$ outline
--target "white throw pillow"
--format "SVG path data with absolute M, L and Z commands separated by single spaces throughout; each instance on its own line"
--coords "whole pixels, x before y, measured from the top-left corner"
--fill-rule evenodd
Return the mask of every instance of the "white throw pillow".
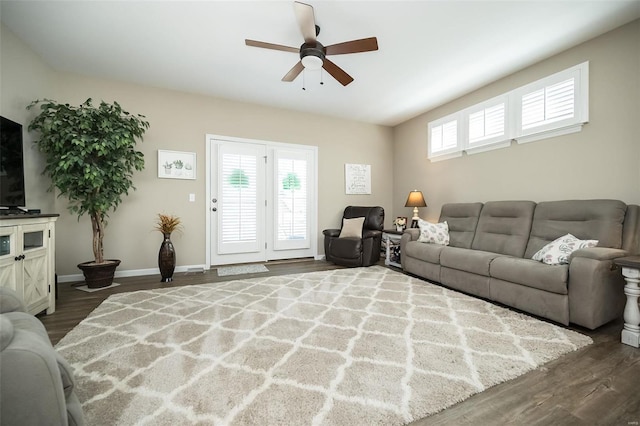
M 431 223 L 425 220 L 419 219 L 418 224 L 420 231 L 418 242 L 439 244 L 442 245 L 449 245 L 450 240 L 449 233 L 448 223 L 445 221 L 441 223 Z
M 362 230 L 365 218 L 366 217 L 359 217 L 350 219 L 343 218 L 343 223 L 341 231 L 339 238 L 352 237 L 362 238 Z
M 567 234 L 549 243 L 546 245 L 533 255 L 532 259 L 538 261 L 551 265 L 568 264 L 569 261 L 569 257 L 573 251 L 584 248 L 594 247 L 598 244 L 598 240 L 580 240 L 571 234 Z

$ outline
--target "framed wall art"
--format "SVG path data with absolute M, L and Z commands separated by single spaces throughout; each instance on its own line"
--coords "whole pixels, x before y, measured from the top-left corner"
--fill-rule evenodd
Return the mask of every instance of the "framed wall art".
M 196 153 L 192 152 L 173 151 L 165 150 L 158 150 L 158 177 L 161 178 L 186 179 L 196 179 Z
M 345 164 L 345 174 L 346 194 L 371 194 L 371 165 L 357 164 Z

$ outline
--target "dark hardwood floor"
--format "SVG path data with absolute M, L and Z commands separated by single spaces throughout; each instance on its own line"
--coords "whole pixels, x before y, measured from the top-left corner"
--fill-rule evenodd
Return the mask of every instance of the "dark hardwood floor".
M 589 336 L 594 340 L 594 344 L 564 356 L 518 378 L 493 387 L 430 417 L 413 422 L 412 426 L 468 424 L 485 425 L 640 425 L 640 350 L 620 343 L 620 333 L 623 323 L 620 319 L 593 331 L 577 327 L 570 328 Z M 161 283 L 158 276 L 127 277 L 115 279 L 121 286 L 90 293 L 77 290 L 68 283 L 59 284 L 56 311 L 53 315 L 39 315 L 54 345 L 111 294 L 140 290 L 216 282 L 237 279 L 238 276 L 218 277 L 215 269 L 204 273 L 180 273 L 175 275 L 173 283 Z M 322 261 L 301 261 L 268 263 L 269 272 L 242 276 L 243 278 L 308 272 L 335 269 L 335 265 Z

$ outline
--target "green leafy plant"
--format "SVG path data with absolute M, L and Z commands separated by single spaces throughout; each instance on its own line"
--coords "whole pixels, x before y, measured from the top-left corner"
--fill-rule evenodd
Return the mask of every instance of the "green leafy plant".
M 144 157 L 142 152 L 135 150 L 136 141 L 141 139 L 149 125 L 142 115 L 134 115 L 124 111 L 116 101 L 112 104 L 101 101 L 99 106 L 94 106 L 91 97 L 79 106 L 58 103 L 48 99 L 34 101 L 26 108 L 30 110 L 39 106 L 39 112 L 29 125 L 27 130 L 39 132 L 39 138 L 35 142 L 45 158 L 46 163 L 44 171 L 51 179 L 53 186 L 69 200 L 68 210 L 80 217 L 86 213 L 90 216 L 93 233 L 93 251 L 96 264 L 104 263 L 103 252 L 103 240 L 108 213 L 120 204 L 123 196 L 135 189 L 132 178 L 135 170 L 141 171 L 144 167 Z
M 173 163 L 171 163 L 167 161 L 166 161 L 163 166 L 166 169 L 171 169 L 173 167 Z
M 184 165 L 184 163 L 180 160 L 176 160 L 175 159 L 174 164 L 176 167 L 176 169 L 182 169 Z

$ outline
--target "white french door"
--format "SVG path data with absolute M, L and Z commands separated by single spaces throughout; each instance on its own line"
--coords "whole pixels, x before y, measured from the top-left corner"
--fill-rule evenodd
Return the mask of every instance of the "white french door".
M 207 146 L 210 156 L 208 167 L 210 204 L 208 213 L 210 228 L 209 239 L 210 265 L 216 265 L 266 261 L 271 260 L 315 256 L 317 236 L 316 205 L 316 147 L 208 136 Z

